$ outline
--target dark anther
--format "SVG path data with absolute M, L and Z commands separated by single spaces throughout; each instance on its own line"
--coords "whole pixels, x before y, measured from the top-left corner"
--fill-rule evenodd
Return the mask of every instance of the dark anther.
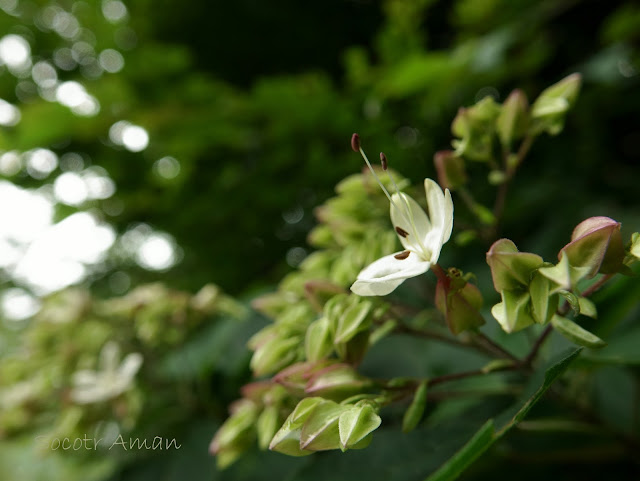
M 411 252 L 407 250 L 393 256 L 397 259 L 399 260 L 403 260 L 409 257 L 410 253 Z
M 398 234 L 399 235 L 404 238 L 406 238 L 409 234 L 409 233 L 400 227 L 396 225 L 395 229 Z
M 360 141 L 359 136 L 356 132 L 352 135 L 351 142 L 351 148 L 357 153 L 359 153 L 360 149 Z
M 380 157 L 381 165 L 383 170 L 386 171 L 388 167 L 387 159 L 384 153 L 382 152 L 380 152 Z

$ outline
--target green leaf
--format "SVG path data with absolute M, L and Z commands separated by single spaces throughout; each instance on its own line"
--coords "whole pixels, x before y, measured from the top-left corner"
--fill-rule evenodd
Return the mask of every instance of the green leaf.
M 590 332 L 584 329 L 577 324 L 570 320 L 560 316 L 554 315 L 551 322 L 557 331 L 567 339 L 579 345 L 591 348 L 601 348 L 606 346 L 606 342 L 601 339 Z
M 452 458 L 434 473 L 428 477 L 426 481 L 451 481 L 459 477 L 462 472 L 466 469 L 496 441 L 495 430 L 493 419 L 489 419 L 485 423 L 476 433 Z
M 423 381 L 419 385 L 416 390 L 412 401 L 405 413 L 403 417 L 402 428 L 403 432 L 407 433 L 413 430 L 419 423 L 423 416 L 427 401 L 427 381 Z
M 496 429 L 494 418 L 487 420 L 467 443 L 436 471 L 428 477 L 426 481 L 452 481 L 458 478 L 472 463 L 525 417 L 533 406 L 537 403 L 551 385 L 567 368 L 581 352 L 582 348 L 578 348 L 546 370 L 542 384 L 531 396 L 527 398 L 519 409 L 513 415 L 508 414 L 506 423 L 500 429 Z

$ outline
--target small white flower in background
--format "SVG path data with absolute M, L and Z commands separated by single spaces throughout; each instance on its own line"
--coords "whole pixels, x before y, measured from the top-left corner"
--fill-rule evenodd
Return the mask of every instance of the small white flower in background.
M 435 181 L 427 178 L 424 182 L 428 208 L 428 216 L 415 200 L 400 191 L 390 195 L 380 181 L 360 146 L 358 137 L 355 133 L 351 144 L 355 151 L 360 152 L 381 187 L 391 202 L 390 211 L 391 221 L 405 250 L 378 259 L 361 271 L 351 289 L 356 294 L 362 296 L 381 296 L 389 294 L 406 279 L 424 273 L 433 265 L 437 263 L 442 246 L 449 240 L 453 225 L 453 205 L 449 189 L 443 191 Z M 382 169 L 387 171 L 386 158 L 381 152 Z
M 86 404 L 108 400 L 118 396 L 129 389 L 132 385 L 135 377 L 143 361 L 141 353 L 130 353 L 120 362 L 120 347 L 114 342 L 107 342 L 101 350 L 99 364 L 99 370 L 81 370 L 74 373 L 72 381 L 73 385 L 71 392 L 71 399 L 78 404 Z

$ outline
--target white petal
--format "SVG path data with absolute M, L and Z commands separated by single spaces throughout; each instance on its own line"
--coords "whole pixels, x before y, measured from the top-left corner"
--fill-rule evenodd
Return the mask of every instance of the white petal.
M 140 353 L 131 353 L 126 356 L 121 365 L 119 369 L 119 378 L 125 380 L 126 380 L 126 384 L 130 383 L 133 378 L 134 378 L 140 367 L 142 365 L 143 357 Z
M 427 271 L 431 264 L 427 261 L 423 260 L 418 254 L 411 252 L 407 258 L 400 260 L 394 257 L 399 253 L 388 255 L 377 260 L 362 270 L 358 276 L 356 281 L 351 287 L 352 292 L 361 296 L 381 296 L 389 294 L 405 280 L 408 278 L 419 275 Z
M 424 240 L 432 228 L 431 223 L 425 212 L 416 201 L 409 196 L 403 193 L 397 193 L 392 195 L 392 202 L 390 208 L 390 216 L 394 228 L 399 227 L 409 234 L 405 237 L 399 235 L 400 240 L 405 249 L 417 252 L 423 252 Z
M 443 192 L 439 185 L 434 181 L 432 179 L 426 178 L 424 184 L 428 207 L 429 216 L 432 226 L 432 228 L 437 230 L 442 231 L 445 223 L 445 197 Z
M 98 375 L 95 371 L 89 370 L 79 370 L 81 371 L 76 371 L 73 375 L 72 379 L 72 383 L 76 386 L 87 385 L 95 385 L 98 381 Z
M 72 400 L 78 404 L 87 404 L 104 400 L 104 399 L 108 398 L 108 394 L 107 394 L 102 386 L 98 385 L 86 385 L 88 386 L 77 387 L 72 389 L 70 395 Z
M 429 215 L 432 226 L 432 230 L 428 234 L 424 240 L 425 247 L 429 250 L 431 255 L 429 259 L 431 263 L 435 264 L 438 260 L 440 253 L 443 244 L 449 240 L 451 234 L 453 223 L 453 205 L 450 192 L 447 188 L 445 194 L 435 181 L 427 178 L 424 182 L 426 195 L 428 204 Z
M 453 224 L 453 219 L 454 209 L 450 191 L 449 189 L 445 189 L 445 205 L 444 203 L 445 211 L 445 221 L 443 231 L 442 244 L 446 243 L 450 238 L 452 230 Z

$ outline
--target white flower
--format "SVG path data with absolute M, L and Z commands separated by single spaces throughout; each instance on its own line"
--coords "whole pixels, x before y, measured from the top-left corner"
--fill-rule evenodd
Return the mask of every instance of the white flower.
M 375 261 L 360 272 L 355 283 L 351 287 L 351 291 L 360 296 L 381 296 L 389 294 L 406 279 L 424 273 L 433 265 L 437 263 L 443 244 L 449 240 L 453 224 L 453 205 L 449 189 L 443 191 L 435 181 L 427 178 L 424 182 L 429 214 L 428 216 L 415 200 L 400 191 L 389 173 L 397 193 L 390 195 L 378 177 L 361 147 L 358 135 L 354 133 L 351 143 L 353 150 L 360 153 L 380 186 L 390 201 L 390 214 L 393 225 L 405 250 L 381 258 Z M 387 158 L 382 152 L 380 156 L 383 170 L 387 171 Z
M 130 388 L 143 360 L 141 353 L 129 353 L 119 365 L 120 350 L 117 344 L 113 342 L 107 342 L 100 352 L 100 370 L 81 370 L 74 373 L 72 381 L 74 386 L 71 391 L 71 399 L 79 404 L 87 404 L 111 399 L 116 397 Z

